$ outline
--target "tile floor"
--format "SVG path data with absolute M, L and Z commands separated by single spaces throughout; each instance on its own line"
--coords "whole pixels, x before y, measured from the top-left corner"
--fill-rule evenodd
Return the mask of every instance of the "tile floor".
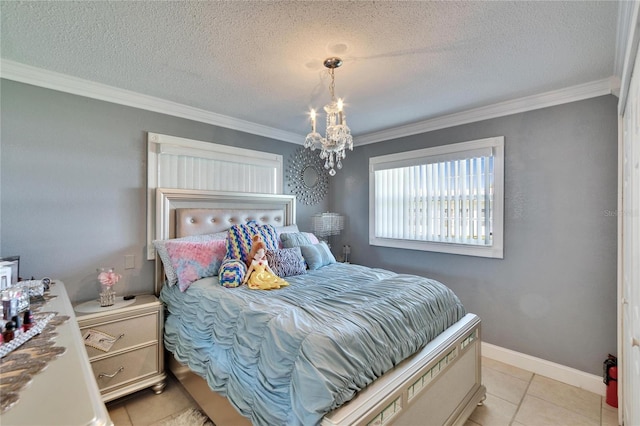
M 602 396 L 489 359 L 483 357 L 483 381 L 487 389 L 487 398 L 484 405 L 475 410 L 464 426 L 499 426 L 503 425 L 524 426 L 617 426 L 617 410 L 607 405 Z M 156 425 L 178 415 L 187 409 L 198 406 L 174 378 L 170 376 L 166 390 L 160 395 L 156 395 L 150 390 L 144 390 L 106 404 L 115 426 L 137 426 Z
M 609 406 L 601 396 L 506 364 L 482 357 L 482 380 L 487 389 L 487 397 L 483 406 L 478 407 L 464 426 L 498 426 L 502 425 L 527 426 L 617 426 L 617 409 Z

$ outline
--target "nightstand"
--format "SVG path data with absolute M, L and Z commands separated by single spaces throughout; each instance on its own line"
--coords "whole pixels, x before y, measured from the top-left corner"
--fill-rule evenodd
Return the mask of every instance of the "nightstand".
M 89 346 L 85 346 L 93 372 L 104 403 L 151 386 L 156 394 L 162 393 L 166 384 L 165 380 L 162 338 L 163 330 L 163 305 L 154 295 L 138 295 L 134 300 L 126 301 L 117 297 L 115 305 L 108 307 L 100 307 L 98 301 L 90 301 L 73 306 L 82 337 L 91 329 L 113 336 L 114 342 L 107 352 Z

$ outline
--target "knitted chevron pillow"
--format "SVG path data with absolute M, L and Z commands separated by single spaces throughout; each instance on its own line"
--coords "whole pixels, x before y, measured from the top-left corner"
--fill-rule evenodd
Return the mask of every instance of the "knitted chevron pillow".
M 236 259 L 225 259 L 219 269 L 219 281 L 222 286 L 230 288 L 237 287 L 241 285 L 247 270 L 245 263 L 243 261 Z
M 251 249 L 252 239 L 253 235 L 260 235 L 265 244 L 267 250 L 276 250 L 278 247 L 278 236 L 274 227 L 270 225 L 259 225 L 253 221 L 245 224 L 234 225 L 229 229 L 227 239 L 227 248 L 226 259 L 237 259 L 246 262 Z

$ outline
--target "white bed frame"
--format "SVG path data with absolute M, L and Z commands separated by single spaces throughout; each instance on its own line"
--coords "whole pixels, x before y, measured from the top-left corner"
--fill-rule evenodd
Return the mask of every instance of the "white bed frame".
M 486 389 L 481 382 L 481 368 L 480 347 L 481 337 L 480 320 L 474 313 L 466 316 L 443 332 L 421 350 L 395 367 L 357 394 L 354 399 L 326 415 L 321 425 L 463 425 L 476 407 L 484 401 Z M 283 226 L 295 223 L 295 197 L 286 195 L 235 193 L 157 188 L 156 196 L 156 238 L 164 239 L 182 236 L 223 231 L 236 223 L 251 220 Z M 196 375 L 168 354 L 169 368 L 214 423 L 218 426 L 250 424 L 249 420 L 238 413 L 226 399 L 210 389 L 204 379 Z M 156 295 L 160 292 L 164 279 L 160 260 L 156 258 Z

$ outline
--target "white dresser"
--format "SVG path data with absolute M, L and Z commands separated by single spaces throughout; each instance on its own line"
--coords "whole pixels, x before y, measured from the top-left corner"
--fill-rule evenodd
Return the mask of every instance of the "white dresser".
M 39 312 L 55 311 L 60 315 L 68 315 L 71 319 L 57 327 L 56 346 L 61 346 L 67 349 L 65 353 L 49 363 L 46 369 L 34 376 L 31 384 L 20 392 L 20 401 L 0 417 L 0 425 L 5 426 L 23 425 L 38 426 L 44 425 L 51 426 L 112 425 L 95 381 L 83 342 L 76 321 L 74 311 L 62 282 L 58 281 L 51 287 L 50 294 L 57 296 L 42 307 Z
M 84 336 L 91 330 L 106 334 L 113 338 L 113 344 L 106 352 L 89 346 L 85 346 L 91 365 L 92 371 L 101 393 L 103 401 L 107 402 L 139 390 L 150 387 L 158 394 L 162 392 L 166 384 L 165 379 L 162 339 L 163 327 L 163 306 L 154 295 L 137 295 L 135 300 L 127 301 L 117 298 L 114 307 L 100 307 L 97 301 L 86 302 L 75 306 L 76 314 L 81 333 Z

